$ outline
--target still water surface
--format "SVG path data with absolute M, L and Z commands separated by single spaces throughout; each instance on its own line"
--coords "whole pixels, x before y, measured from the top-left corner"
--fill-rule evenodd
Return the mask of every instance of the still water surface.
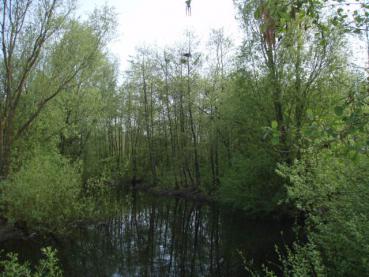
M 242 213 L 212 205 L 207 205 L 181 199 L 159 197 L 137 192 L 131 192 L 122 197 L 119 212 L 111 218 L 97 224 L 73 230 L 71 235 L 53 244 L 58 250 L 58 255 L 61 261 L 65 276 L 112 276 L 116 277 L 125 276 L 249 276 L 244 268 L 240 251 L 257 265 L 269 261 L 277 263 L 275 252 L 275 244 L 281 245 L 291 237 L 291 230 L 286 226 L 277 222 L 249 221 Z M 40 247 L 50 244 L 50 242 L 31 240 L 7 242 L 1 247 L 7 251 L 16 251 L 20 253 L 21 258 L 33 261 L 40 257 Z

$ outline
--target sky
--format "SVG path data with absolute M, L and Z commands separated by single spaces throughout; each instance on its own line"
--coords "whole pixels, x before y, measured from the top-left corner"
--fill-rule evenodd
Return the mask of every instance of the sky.
M 186 16 L 186 7 L 185 0 L 77 0 L 77 9 L 76 13 L 81 17 L 85 17 L 96 8 L 106 5 L 114 7 L 118 17 L 117 19 L 118 23 L 116 36 L 109 46 L 110 50 L 119 61 L 121 73 L 128 68 L 129 63 L 127 61 L 131 55 L 135 55 L 135 48 L 143 46 L 156 46 L 161 47 L 172 46 L 177 42 L 182 41 L 186 30 L 193 30 L 203 43 L 206 42 L 211 29 L 224 28 L 225 34 L 231 38 L 236 47 L 242 42 L 242 33 L 239 26 L 239 22 L 236 19 L 236 10 L 232 0 L 192 0 L 192 12 L 191 16 Z M 353 63 L 362 67 L 368 66 L 367 47 L 365 40 L 349 38 L 350 42 L 347 49 L 349 60 Z
M 236 11 L 232 0 L 192 0 L 191 8 L 192 12 L 191 16 L 186 16 L 186 9 L 185 0 L 108 0 L 104 1 L 96 0 L 79 0 L 77 6 L 77 13 L 83 17 L 92 11 L 96 7 L 100 7 L 105 4 L 114 7 L 118 15 L 117 35 L 113 42 L 109 45 L 110 51 L 118 58 L 122 71 L 128 67 L 127 59 L 136 52 L 134 48 L 147 45 L 155 45 L 161 47 L 170 46 L 182 39 L 186 29 L 194 30 L 196 35 L 202 40 L 206 40 L 211 29 L 218 28 L 224 28 L 225 34 L 233 39 L 237 44 L 241 42 L 241 35 L 239 24 L 235 18 Z

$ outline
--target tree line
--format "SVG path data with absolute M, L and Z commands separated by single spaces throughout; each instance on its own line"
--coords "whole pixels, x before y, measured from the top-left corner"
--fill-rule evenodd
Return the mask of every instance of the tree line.
M 29 213 L 30 202 L 53 203 L 55 199 L 68 198 L 73 202 L 60 205 L 75 207 L 63 219 L 86 209 L 77 203 L 92 191 L 91 186 L 113 180 L 134 185 L 144 183 L 161 190 L 182 190 L 205 194 L 219 201 L 244 210 L 254 215 L 284 215 L 303 218 L 307 229 L 308 243 L 295 244 L 283 262 L 285 274 L 293 276 L 300 271 L 309 276 L 367 274 L 367 248 L 367 216 L 368 148 L 368 64 L 351 64 L 347 50 L 355 41 L 362 40 L 368 45 L 368 2 L 359 2 L 306 0 L 286 1 L 264 0 L 234 1 L 244 36 L 243 45 L 235 50 L 232 41 L 223 30 L 212 30 L 205 48 L 194 34 L 188 31 L 177 45 L 163 49 L 150 47 L 139 48 L 131 59 L 126 72 L 119 72 L 117 63 L 105 47 L 114 34 L 116 23 L 114 11 L 106 7 L 95 11 L 84 21 L 73 16 L 74 2 L 52 0 L 34 1 L 18 1 L 4 0 L 0 7 L 1 64 L 0 101 L 0 165 L 2 210 L 6 217 L 40 225 L 40 218 L 54 218 L 40 209 L 38 216 Z M 366 61 L 369 54 L 357 54 Z M 53 188 L 55 194 L 48 193 L 46 188 Z M 64 213 L 58 205 L 54 210 Z

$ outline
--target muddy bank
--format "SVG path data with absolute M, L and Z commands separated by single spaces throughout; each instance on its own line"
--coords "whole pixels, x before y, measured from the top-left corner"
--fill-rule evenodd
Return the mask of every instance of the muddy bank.
M 258 221 L 272 221 L 283 222 L 289 224 L 296 221 L 300 223 L 304 221 L 304 216 L 300 214 L 296 213 L 295 209 L 288 209 L 282 206 L 272 211 L 254 210 L 244 210 L 222 202 L 213 195 L 208 195 L 201 191 L 195 188 L 178 189 L 168 188 L 162 188 L 143 183 L 137 183 L 134 185 L 125 183 L 118 185 L 125 190 L 145 192 L 156 196 L 170 197 L 197 202 L 200 204 L 213 204 L 218 206 L 224 209 L 228 209 L 243 213 L 249 220 Z
M 216 201 L 215 196 L 210 196 L 202 192 L 195 188 L 177 189 L 173 189 L 161 188 L 141 183 L 139 184 L 135 184 L 134 186 L 130 185 L 122 185 L 126 189 L 147 192 L 154 195 L 161 196 L 165 196 L 179 198 L 187 200 L 199 202 L 204 203 L 215 203 Z

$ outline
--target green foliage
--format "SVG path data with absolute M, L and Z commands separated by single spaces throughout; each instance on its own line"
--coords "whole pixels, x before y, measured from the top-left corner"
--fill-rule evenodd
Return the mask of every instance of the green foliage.
M 341 27 L 344 31 L 348 33 L 361 34 L 365 34 L 367 31 L 369 20 L 369 4 L 364 1 L 351 1 L 353 2 L 339 0 L 332 1 L 335 12 L 334 16 L 331 21 L 334 26 Z
M 25 227 L 35 231 L 63 234 L 67 233 L 71 227 L 77 222 L 81 221 L 98 220 L 105 217 L 115 210 L 116 206 L 116 202 L 110 197 L 110 191 L 107 185 L 109 179 L 97 178 L 90 178 L 83 183 L 78 164 L 72 162 L 55 151 L 48 149 L 45 151 L 39 150 L 34 152 L 34 157 L 24 162 L 20 170 L 14 174 L 7 180 L 1 183 L 1 206 L 4 216 L 14 223 L 19 223 Z
M 196 52 L 197 43 L 193 34 L 188 33 L 184 46 L 166 50 L 140 49 L 132 61 L 122 86 L 118 90 L 116 65 L 103 50 L 116 26 L 114 11 L 107 8 L 94 12 L 86 23 L 61 15 L 70 14 L 59 5 L 55 11 L 43 37 L 37 38 L 40 18 L 49 13 L 28 14 L 27 4 L 4 9 L 5 26 L 20 26 L 19 39 L 13 31 L 18 28 L 4 28 L 4 57 L 9 59 L 0 70 L 5 75 L 0 100 L 0 175 L 9 178 L 1 183 L 1 210 L 9 220 L 40 231 L 65 232 L 72 223 L 82 219 L 102 217 L 111 205 L 106 184 L 113 179 L 144 181 L 168 189 L 193 189 L 198 192 L 215 193 L 220 201 L 253 213 L 271 213 L 282 207 L 293 207 L 306 216 L 308 243 L 293 246 L 281 260 L 285 276 L 369 276 L 369 234 L 368 199 L 369 191 L 368 90 L 366 73 L 352 72 L 343 53 L 345 33 L 362 34 L 368 27 L 368 4 L 342 1 L 237 0 L 243 25 L 247 34 L 238 59 L 229 58 L 231 43 L 221 30 L 213 32 L 207 56 Z M 10 255 L 8 263 L 2 263 L 11 276 L 32 276 L 27 264 L 20 264 L 15 255 Z M 54 252 L 45 249 L 48 259 L 40 264 L 41 268 L 53 268 L 56 263 Z M 333 15 L 324 11 L 330 3 L 334 6 Z M 22 29 L 22 13 L 26 19 L 26 29 Z M 274 276 L 273 272 L 264 267 L 265 275 Z M 42 275 L 59 276 L 57 270 Z M 237 68 L 229 66 L 235 59 Z M 40 10 L 46 9 L 48 5 L 39 5 Z M 24 76 L 24 84 L 16 84 Z M 12 17 L 19 23 L 11 25 Z M 19 16 L 10 16 L 14 10 Z
M 11 253 L 7 254 L 7 256 L 5 260 L 0 261 L 0 268 L 2 272 L 0 275 L 2 277 L 62 277 L 63 275 L 61 270 L 58 264 L 58 260 L 56 256 L 56 251 L 49 247 L 41 249 L 44 256 L 39 262 L 35 270 L 32 270 L 28 262 L 22 263 L 20 262 L 17 254 Z
M 266 266 L 264 263 L 259 270 L 256 269 L 253 263 L 244 257 L 243 253 L 239 253 L 242 257 L 245 270 L 253 277 L 261 277 L 259 276 L 272 277 L 282 276 L 289 277 L 307 277 L 312 276 L 319 277 L 323 277 L 327 276 L 327 270 L 325 266 L 320 252 L 315 244 L 309 242 L 304 244 L 294 243 L 292 247 L 288 247 L 282 252 L 278 247 L 276 250 L 280 264 L 278 270 L 271 269 L 271 266 Z
M 323 263 L 323 259 L 321 253 L 313 243 L 307 243 L 302 245 L 295 243 L 292 248 L 287 248 L 286 255 L 279 254 L 279 258 L 282 264 L 282 268 L 283 276 L 296 277 L 304 277 L 313 276 L 320 277 L 327 276 L 327 270 Z
M 278 172 L 289 180 L 287 187 L 288 198 L 295 203 L 297 207 L 309 215 L 307 223 L 310 240 L 316 245 L 321 255 L 329 276 L 367 276 L 369 272 L 369 239 L 369 218 L 368 213 L 369 205 L 366 200 L 369 194 L 368 182 L 369 178 L 368 168 L 369 160 L 368 156 L 360 154 L 354 160 L 345 155 L 338 155 L 330 150 L 325 150 L 314 156 L 310 152 L 303 161 L 296 161 L 292 167 L 281 166 Z
M 75 166 L 71 165 L 67 159 L 54 152 L 38 152 L 28 161 L 24 163 L 21 169 L 1 185 L 1 203 L 6 217 L 13 222 L 20 222 L 25 223 L 28 227 L 41 230 L 64 232 L 68 229 L 68 224 L 82 217 L 85 206 L 81 198 L 81 179 Z
M 282 197 L 282 192 L 278 181 L 278 177 L 274 174 L 275 163 L 266 152 L 261 151 L 255 152 L 246 157 L 241 155 L 234 157 L 231 167 L 225 172 L 225 176 L 221 180 L 221 185 L 218 193 L 218 197 L 221 201 L 226 203 L 253 213 L 267 213 L 273 211 Z
M 23 264 L 20 263 L 17 255 L 13 253 L 9 253 L 7 256 L 7 260 L 3 261 L 0 262 L 0 266 L 2 267 L 2 271 L 1 276 L 6 277 L 14 277 L 19 276 L 26 277 L 31 276 L 31 271 L 28 264 L 27 263 Z
M 369 217 L 368 213 L 369 205 L 367 201 L 369 194 L 368 182 L 369 178 L 369 174 L 367 169 L 369 165 L 369 158 L 360 156 L 355 162 L 348 158 L 340 159 L 336 168 L 327 173 L 331 175 L 338 175 L 342 178 L 336 178 L 340 185 L 336 195 L 333 196 L 331 201 L 327 201 L 327 212 L 316 215 L 314 220 L 327 223 L 320 224 L 317 228 L 318 232 L 311 237 L 324 249 L 322 251 L 325 257 L 326 263 L 330 271 L 330 275 L 345 276 L 351 274 L 355 276 L 365 276 L 369 274 L 369 224 Z M 325 181 L 331 181 L 330 179 Z

